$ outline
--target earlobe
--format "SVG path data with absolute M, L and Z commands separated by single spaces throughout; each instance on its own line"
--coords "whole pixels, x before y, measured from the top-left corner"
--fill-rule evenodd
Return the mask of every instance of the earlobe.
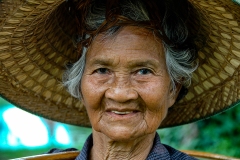
M 170 96 L 169 109 L 172 105 L 173 107 L 173 105 L 176 101 L 180 91 L 182 87 L 182 85 L 183 84 L 177 83 L 176 82 L 175 87 L 174 89 L 172 85 L 171 86 L 170 92 Z
M 176 85 L 175 96 L 174 94 L 175 102 L 182 88 L 182 84 L 178 83 Z

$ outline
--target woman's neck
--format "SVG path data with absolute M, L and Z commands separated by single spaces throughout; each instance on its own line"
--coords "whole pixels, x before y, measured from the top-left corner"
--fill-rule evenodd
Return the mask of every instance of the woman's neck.
M 154 138 L 156 133 L 149 134 L 137 139 L 126 141 L 114 141 L 103 134 L 99 132 L 93 131 L 93 146 L 91 150 L 90 157 L 91 160 L 99 160 L 118 159 L 145 160 L 147 157 L 152 147 Z

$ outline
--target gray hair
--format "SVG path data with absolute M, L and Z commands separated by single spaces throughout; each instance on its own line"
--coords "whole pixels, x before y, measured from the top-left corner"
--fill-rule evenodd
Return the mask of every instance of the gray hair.
M 190 86 L 192 74 L 195 70 L 197 66 L 195 59 L 196 50 L 192 47 L 186 47 L 183 49 L 179 49 L 175 47 L 177 46 L 167 44 L 163 40 L 163 44 L 165 51 L 166 63 L 168 72 L 170 76 L 172 87 L 175 92 L 176 83 L 182 84 L 186 87 Z M 63 76 L 63 84 L 67 89 L 70 94 L 75 97 L 81 99 L 82 97 L 80 88 L 81 84 L 81 79 L 84 71 L 85 63 L 85 59 L 87 52 L 87 48 L 84 47 L 81 58 L 70 67 L 68 67 Z M 188 37 L 188 29 L 181 17 L 176 16 L 175 19 L 174 26 L 173 28 L 168 20 L 173 18 L 172 12 L 166 8 L 166 11 L 162 23 L 163 29 L 166 35 L 169 39 L 173 39 L 178 44 L 184 44 Z M 122 15 L 126 17 L 135 21 L 148 21 L 150 20 L 148 12 L 143 3 L 140 0 L 136 2 L 125 1 L 126 3 L 121 6 Z M 87 25 L 91 29 L 96 29 L 102 24 L 105 19 L 105 10 L 104 6 L 93 6 L 89 11 L 85 20 Z M 107 31 L 106 36 L 112 35 L 122 26 L 116 26 L 111 28 Z

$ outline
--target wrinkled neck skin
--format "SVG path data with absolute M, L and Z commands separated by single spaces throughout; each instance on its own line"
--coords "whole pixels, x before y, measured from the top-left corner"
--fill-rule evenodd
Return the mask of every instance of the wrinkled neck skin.
M 125 141 L 114 141 L 105 135 L 101 133 L 96 131 L 93 128 L 93 146 L 91 150 L 90 157 L 91 160 L 110 160 L 117 159 L 138 160 L 145 160 L 147 157 L 152 147 L 154 138 L 156 133 L 149 134 L 144 136 L 137 139 Z

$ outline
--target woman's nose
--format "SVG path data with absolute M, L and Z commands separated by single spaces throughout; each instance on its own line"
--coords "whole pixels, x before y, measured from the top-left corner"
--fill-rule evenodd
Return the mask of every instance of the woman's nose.
M 106 90 L 105 95 L 106 98 L 119 102 L 126 102 L 132 100 L 136 100 L 138 98 L 138 94 L 136 90 L 131 86 L 132 85 L 126 82 L 120 83 L 122 82 L 116 82 Z

